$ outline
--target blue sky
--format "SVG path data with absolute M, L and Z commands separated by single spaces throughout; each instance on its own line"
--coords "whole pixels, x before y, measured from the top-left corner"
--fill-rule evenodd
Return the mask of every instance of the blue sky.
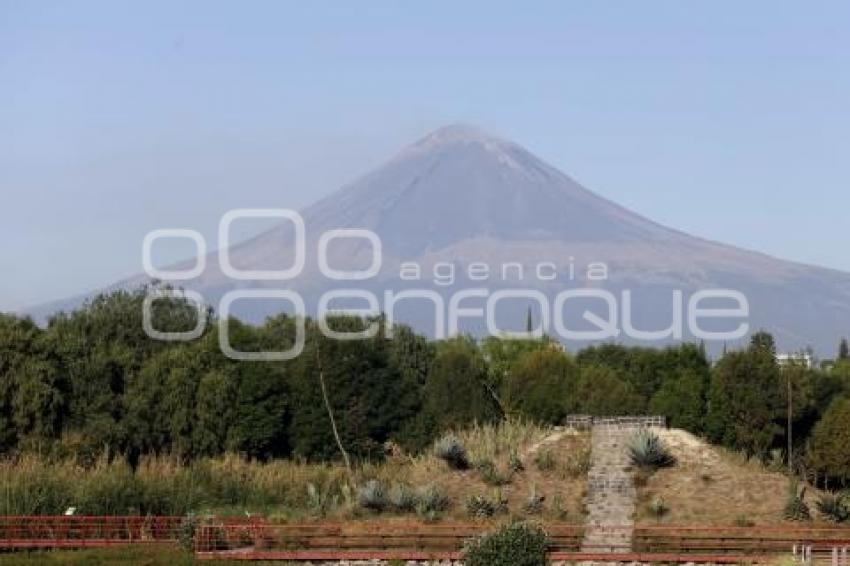
M 213 244 L 218 217 L 229 208 L 260 206 L 301 208 L 380 163 L 401 146 L 448 122 L 467 121 L 520 143 L 602 195 L 675 228 L 785 258 L 850 271 L 846 229 L 850 207 L 850 2 L 654 2 L 563 1 L 546 3 L 452 2 L 32 2 L 0 1 L 0 311 L 84 292 L 141 270 L 141 240 L 151 228 L 182 226 L 201 230 Z M 176 258 L 186 251 L 175 247 L 161 259 Z

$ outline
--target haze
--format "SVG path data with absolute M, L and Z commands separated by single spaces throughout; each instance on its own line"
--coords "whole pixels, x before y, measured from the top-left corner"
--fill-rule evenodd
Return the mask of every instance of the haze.
M 366 5 L 267 2 L 244 6 L 207 2 L 120 4 L 106 2 L 32 3 L 1 1 L 0 6 L 0 267 L 0 310 L 10 310 L 84 292 L 139 271 L 141 239 L 152 228 L 181 226 L 199 229 L 213 242 L 218 218 L 228 208 L 259 206 L 302 208 L 377 165 L 404 144 L 446 123 L 468 121 L 521 143 L 601 195 L 668 226 L 788 259 L 850 271 L 844 228 L 848 209 L 850 98 L 850 5 L 833 1 L 782 7 L 770 2 L 682 4 L 668 1 L 647 4 L 549 3 L 523 13 L 487 2 L 407 4 L 373 2 Z M 162 263 L 184 256 L 185 249 L 163 250 Z

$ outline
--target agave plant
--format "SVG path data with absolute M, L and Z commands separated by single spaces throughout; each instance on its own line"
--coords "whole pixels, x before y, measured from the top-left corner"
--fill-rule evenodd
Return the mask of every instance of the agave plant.
M 508 509 L 508 503 L 501 491 L 497 491 L 492 499 L 482 495 L 475 495 L 470 497 L 467 501 L 466 506 L 468 514 L 472 517 L 477 518 L 487 518 L 492 517 L 497 514 L 506 513 Z
M 843 523 L 850 520 L 850 498 L 847 493 L 826 493 L 821 495 L 817 502 L 817 507 L 820 514 L 826 519 L 832 522 L 839 523 Z
M 419 492 L 417 496 L 418 500 L 416 511 L 421 517 L 427 521 L 431 521 L 435 520 L 445 511 L 450 507 L 450 499 L 440 487 L 432 485 Z
M 545 496 L 538 491 L 536 485 L 532 485 L 529 496 L 524 506 L 525 512 L 530 515 L 539 515 L 544 509 Z
M 415 492 L 406 484 L 396 484 L 389 490 L 389 503 L 396 511 L 405 513 L 415 511 L 419 502 L 419 498 Z
M 374 511 L 380 512 L 386 509 L 388 505 L 388 500 L 385 489 L 382 483 L 375 479 L 367 481 L 358 491 L 358 500 L 361 507 Z
M 794 521 L 809 521 L 811 518 L 810 510 L 805 500 L 806 487 L 799 490 L 796 482 L 792 480 L 789 485 L 789 489 L 788 496 L 784 510 L 784 515 L 787 520 Z
M 450 467 L 456 470 L 465 470 L 469 468 L 469 461 L 466 450 L 462 442 L 457 436 L 452 435 L 448 435 L 439 439 L 435 442 L 434 451 L 435 456 L 440 459 L 445 461 Z
M 648 429 L 642 428 L 632 436 L 628 444 L 630 458 L 633 464 L 638 467 L 644 469 L 658 469 L 675 465 L 676 461 L 666 445 L 657 435 Z

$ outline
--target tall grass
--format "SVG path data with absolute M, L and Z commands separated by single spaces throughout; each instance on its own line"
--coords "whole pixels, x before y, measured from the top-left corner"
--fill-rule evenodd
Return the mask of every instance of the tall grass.
M 406 484 L 419 492 L 437 481 L 452 480 L 451 472 L 430 453 L 417 456 L 397 456 L 378 463 L 360 463 L 351 478 L 344 467 L 331 464 L 315 464 L 289 460 L 277 460 L 264 463 L 246 460 L 236 455 L 199 460 L 188 465 L 169 457 L 144 457 L 134 471 L 122 460 L 102 457 L 83 467 L 72 459 L 59 460 L 30 455 L 0 461 L 0 515 L 32 515 L 63 514 L 68 507 L 75 507 L 79 515 L 183 515 L 189 513 L 242 514 L 246 512 L 259 513 L 278 518 L 304 518 L 346 514 L 354 507 L 356 489 L 375 479 L 387 486 Z M 508 421 L 498 424 L 477 426 L 454 433 L 465 445 L 473 462 L 493 462 L 502 467 L 550 434 L 550 429 L 521 421 Z
M 539 425 L 528 421 L 510 419 L 494 424 L 476 425 L 454 433 L 460 439 L 468 452 L 472 462 L 488 461 L 496 461 L 510 457 L 511 453 L 525 452 L 533 445 L 541 441 L 553 432 L 551 427 Z
M 20 515 L 61 514 L 69 507 L 77 507 L 77 514 L 96 515 L 132 515 L 136 514 L 177 515 L 208 510 L 242 512 L 253 509 L 257 512 L 266 512 L 273 508 L 309 511 L 309 485 L 321 492 L 341 492 L 347 478 L 343 469 L 329 465 L 315 465 L 282 460 L 268 463 L 248 462 L 232 454 L 219 458 L 199 461 L 185 467 L 172 458 L 144 458 L 134 473 L 124 461 L 100 460 L 86 469 L 69 461 L 53 462 L 34 456 L 26 456 L 16 460 L 0 461 L 0 515 Z

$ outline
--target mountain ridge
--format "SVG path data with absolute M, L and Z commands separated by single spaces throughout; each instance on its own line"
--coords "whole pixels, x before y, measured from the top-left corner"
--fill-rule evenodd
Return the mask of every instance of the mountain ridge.
M 797 263 L 699 237 L 662 225 L 600 196 L 516 144 L 469 125 L 457 124 L 443 127 L 405 147 L 380 166 L 301 211 L 307 228 L 307 266 L 299 281 L 283 284 L 256 283 L 257 287 L 284 286 L 314 298 L 334 285 L 320 277 L 315 261 L 318 234 L 336 228 L 363 228 L 375 232 L 383 242 L 384 266 L 372 285 L 405 286 L 398 281 L 398 265 L 407 261 L 429 265 L 451 261 L 467 264 L 486 260 L 493 263 L 547 261 L 563 269 L 570 263 L 604 262 L 611 267 L 611 279 L 605 287 L 618 292 L 627 287 L 653 295 L 678 287 L 691 291 L 701 288 L 740 288 L 753 302 L 753 329 L 764 327 L 775 332 L 783 348 L 804 348 L 809 340 L 824 352 L 845 333 L 843 320 L 850 321 L 850 273 Z M 291 260 L 292 228 L 283 223 L 230 248 L 234 265 L 244 269 L 278 269 Z M 185 285 L 213 301 L 237 285 L 223 276 L 213 252 L 205 274 Z M 360 240 L 337 243 L 330 254 L 337 268 L 361 268 L 367 249 Z M 80 303 L 78 297 L 63 305 L 50 304 L 30 312 L 42 317 L 51 309 Z M 135 276 L 109 287 L 141 286 L 147 278 Z M 648 311 L 639 321 L 644 327 L 658 326 L 659 318 Z M 554 292 L 549 283 L 537 281 L 528 286 Z M 644 310 L 651 311 L 658 301 L 651 300 Z

